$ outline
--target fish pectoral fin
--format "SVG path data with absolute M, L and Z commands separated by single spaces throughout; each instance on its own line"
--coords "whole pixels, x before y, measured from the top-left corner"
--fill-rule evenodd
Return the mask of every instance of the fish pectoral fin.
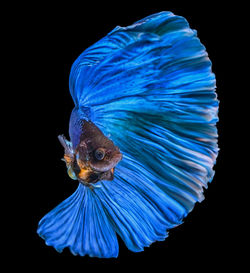
M 74 180 L 77 180 L 77 178 L 74 171 L 73 170 L 71 166 L 69 166 L 67 170 L 67 172 L 70 178 Z

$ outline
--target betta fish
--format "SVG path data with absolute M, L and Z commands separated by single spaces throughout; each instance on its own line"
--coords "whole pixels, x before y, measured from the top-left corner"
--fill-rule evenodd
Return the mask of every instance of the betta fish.
M 85 50 L 74 62 L 70 72 L 69 87 L 75 106 L 71 114 L 69 125 L 69 141 L 62 134 L 58 138 L 64 149 L 64 159 L 68 174 L 77 184 L 77 189 L 72 195 L 43 217 L 39 223 L 37 232 L 45 241 L 47 245 L 52 246 L 60 253 L 67 246 L 74 255 L 104 258 L 118 257 L 119 248 L 117 237 L 121 238 L 129 250 L 136 252 L 142 251 L 156 241 L 163 241 L 168 235 L 169 230 L 181 224 L 196 203 L 204 199 L 203 191 L 213 179 L 216 160 L 218 153 L 217 128 L 219 104 L 215 90 L 216 86 L 215 78 L 207 52 L 197 36 L 197 32 L 191 29 L 186 19 L 169 12 L 161 12 L 142 19 L 127 27 L 116 27 L 103 38 Z

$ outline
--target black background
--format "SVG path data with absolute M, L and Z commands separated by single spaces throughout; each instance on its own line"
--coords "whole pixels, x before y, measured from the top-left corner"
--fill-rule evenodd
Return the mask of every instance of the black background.
M 26 77 L 32 90 L 28 96 L 32 98 L 28 106 L 30 110 L 26 117 L 30 132 L 28 136 L 30 144 L 29 155 L 34 153 L 32 163 L 32 174 L 27 179 L 28 183 L 24 186 L 27 194 L 26 200 L 28 217 L 24 224 L 29 223 L 24 234 L 17 233 L 21 241 L 18 245 L 18 255 L 23 263 L 27 268 L 31 266 L 31 261 L 36 261 L 37 267 L 68 266 L 74 271 L 76 267 L 82 270 L 104 269 L 113 266 L 122 268 L 136 266 L 151 266 L 168 270 L 184 268 L 188 270 L 196 268 L 203 268 L 233 265 L 236 261 L 235 254 L 237 250 L 234 244 L 238 235 L 233 231 L 236 211 L 232 199 L 229 194 L 235 177 L 226 175 L 230 168 L 230 156 L 232 152 L 228 135 L 232 136 L 229 121 L 231 97 L 234 88 L 229 81 L 230 75 L 228 58 L 233 58 L 233 41 L 229 40 L 229 32 L 233 31 L 232 17 L 233 7 L 227 6 L 220 7 L 215 3 L 211 2 L 197 5 L 191 5 L 176 4 L 176 0 L 159 4 L 154 1 L 150 4 L 144 3 L 140 5 L 126 3 L 106 4 L 102 6 L 95 2 L 92 6 L 85 4 L 66 4 L 54 7 L 50 6 L 33 6 L 25 19 L 27 13 L 23 13 L 21 21 L 25 23 L 20 31 L 29 35 L 19 42 L 24 44 L 26 48 L 25 58 L 29 59 L 29 65 L 26 72 Z M 60 255 L 51 247 L 46 246 L 41 238 L 36 234 L 37 224 L 44 215 L 75 191 L 77 184 L 68 178 L 66 171 L 65 164 L 60 160 L 63 156 L 63 150 L 56 137 L 62 133 L 68 136 L 68 123 L 73 104 L 68 88 L 68 82 L 71 65 L 82 52 L 86 48 L 103 37 L 117 25 L 126 26 L 153 13 L 159 12 L 164 10 L 171 11 L 186 18 L 192 29 L 196 29 L 201 42 L 205 45 L 213 64 L 213 70 L 217 78 L 217 91 L 220 102 L 219 123 L 219 139 L 220 153 L 215 168 L 216 174 L 213 181 L 205 192 L 205 200 L 194 208 L 182 225 L 170 231 L 169 236 L 164 242 L 156 242 L 140 253 L 131 253 L 119 239 L 120 246 L 119 257 L 115 259 L 102 259 L 74 256 L 66 248 Z

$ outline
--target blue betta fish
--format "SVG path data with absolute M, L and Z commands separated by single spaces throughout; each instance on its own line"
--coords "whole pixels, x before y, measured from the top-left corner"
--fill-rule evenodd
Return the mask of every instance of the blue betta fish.
M 205 48 L 197 37 L 196 31 L 192 30 L 185 19 L 170 12 L 162 12 L 145 18 L 127 27 L 117 27 L 106 36 L 84 51 L 73 64 L 69 79 L 70 91 L 75 104 L 70 119 L 69 130 L 70 142 L 62 134 L 59 139 L 65 150 L 64 159 L 70 177 L 79 183 L 76 192 L 42 218 L 38 227 L 38 233 L 45 241 L 47 245 L 52 246 L 60 252 L 67 246 L 74 255 L 108 258 L 118 256 L 118 234 L 129 250 L 137 253 L 156 241 L 163 241 L 168 235 L 168 230 L 181 224 L 183 220 L 193 208 L 196 202 L 204 200 L 203 191 L 214 176 L 213 167 L 216 161 L 218 150 L 217 140 L 218 102 L 215 90 L 215 76 L 211 70 L 211 63 Z

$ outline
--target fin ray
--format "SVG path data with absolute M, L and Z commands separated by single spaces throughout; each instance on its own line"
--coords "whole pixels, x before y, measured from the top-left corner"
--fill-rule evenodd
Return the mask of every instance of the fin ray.
M 100 257 L 104 258 L 117 257 L 118 253 L 118 244 L 116 235 L 111 223 L 110 223 L 101 203 L 96 198 L 91 190 L 80 184 L 79 184 L 78 189 L 67 199 L 50 212 L 39 222 L 39 226 L 37 232 L 45 240 L 47 245 L 53 246 L 57 251 L 61 252 L 65 247 L 69 247 L 70 251 L 75 255 L 82 255 L 80 256 L 88 255 L 92 257 Z

